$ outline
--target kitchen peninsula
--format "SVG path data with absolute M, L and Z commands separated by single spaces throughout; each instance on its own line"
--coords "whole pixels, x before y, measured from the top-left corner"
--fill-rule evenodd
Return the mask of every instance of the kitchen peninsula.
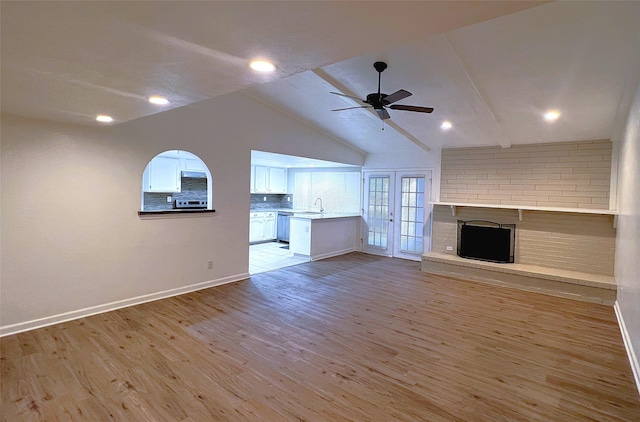
M 295 213 L 290 220 L 290 251 L 299 255 L 309 256 L 312 261 L 339 255 L 360 250 L 361 215 L 357 213 Z

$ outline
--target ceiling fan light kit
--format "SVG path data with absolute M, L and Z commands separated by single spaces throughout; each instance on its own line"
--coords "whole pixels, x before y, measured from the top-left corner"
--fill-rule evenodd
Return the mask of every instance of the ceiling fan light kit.
M 340 111 L 359 108 L 373 108 L 382 120 L 391 118 L 387 109 L 408 111 L 424 113 L 430 113 L 434 111 L 432 107 L 427 107 L 391 104 L 413 95 L 409 91 L 402 89 L 388 95 L 381 92 L 381 73 L 389 66 L 384 62 L 378 61 L 373 64 L 374 69 L 378 72 L 378 91 L 367 95 L 366 99 L 362 99 L 348 95 L 336 92 L 331 93 L 360 101 L 368 105 L 351 107 L 331 110 L 334 111 Z

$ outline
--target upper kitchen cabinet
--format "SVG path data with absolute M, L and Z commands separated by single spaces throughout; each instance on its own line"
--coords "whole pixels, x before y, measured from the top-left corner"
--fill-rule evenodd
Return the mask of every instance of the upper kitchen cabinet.
M 150 162 L 145 170 L 143 177 L 143 190 L 146 192 L 158 192 L 175 193 L 181 191 L 180 168 L 180 159 L 177 157 L 158 155 Z
M 262 166 L 252 166 L 252 174 L 251 193 L 267 193 L 269 188 L 269 176 L 268 167 Z
M 207 168 L 202 160 L 196 157 L 183 157 L 182 160 L 182 171 L 195 171 L 206 172 Z M 182 152 L 184 156 L 185 151 L 182 151 Z
M 269 185 L 270 193 L 278 193 L 287 194 L 287 170 L 284 168 L 269 168 Z
M 284 168 L 269 167 L 256 165 L 251 167 L 251 182 L 250 193 L 257 193 L 282 194 L 287 194 L 287 170 Z

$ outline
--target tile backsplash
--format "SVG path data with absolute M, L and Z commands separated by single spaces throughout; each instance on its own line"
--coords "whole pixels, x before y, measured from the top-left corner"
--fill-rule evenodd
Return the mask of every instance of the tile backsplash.
M 183 177 L 181 180 L 181 192 L 175 193 L 166 193 L 144 192 L 144 211 L 154 211 L 169 210 L 173 209 L 174 200 L 188 199 L 189 200 L 207 200 L 207 178 L 195 178 Z M 171 202 L 167 202 L 167 196 L 171 196 L 172 200 Z
M 289 208 L 293 208 L 293 195 L 289 194 L 251 194 L 250 209 L 266 209 Z

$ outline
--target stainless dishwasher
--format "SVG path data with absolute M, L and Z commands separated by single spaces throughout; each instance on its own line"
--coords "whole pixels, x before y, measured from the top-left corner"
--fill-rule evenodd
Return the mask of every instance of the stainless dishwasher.
M 282 211 L 278 211 L 277 224 L 277 241 L 282 242 L 289 242 L 290 234 L 290 218 L 293 214 L 292 212 Z

